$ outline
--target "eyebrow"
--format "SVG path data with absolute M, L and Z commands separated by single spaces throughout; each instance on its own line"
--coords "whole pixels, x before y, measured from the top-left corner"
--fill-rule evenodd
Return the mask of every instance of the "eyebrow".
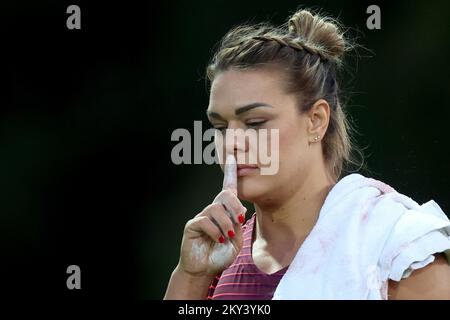
M 235 110 L 235 114 L 236 116 L 249 111 L 255 108 L 262 107 L 268 107 L 272 108 L 274 107 L 270 105 L 265 103 L 259 102 L 255 102 L 240 107 Z M 222 116 L 219 114 L 215 112 L 212 112 L 207 110 L 207 113 L 208 117 L 215 118 L 220 120 L 224 120 Z

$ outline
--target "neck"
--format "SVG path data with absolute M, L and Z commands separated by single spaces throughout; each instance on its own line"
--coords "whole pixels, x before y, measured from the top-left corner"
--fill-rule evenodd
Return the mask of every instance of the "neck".
M 268 247 L 278 247 L 285 248 L 300 245 L 310 232 L 317 221 L 321 209 L 327 195 L 336 182 L 332 178 L 328 176 L 323 168 L 317 168 L 317 170 L 311 170 L 304 180 L 301 185 L 296 187 L 294 192 L 276 202 L 264 203 L 255 203 L 256 215 L 256 239 L 266 242 Z M 287 194 L 284 191 L 280 193 Z

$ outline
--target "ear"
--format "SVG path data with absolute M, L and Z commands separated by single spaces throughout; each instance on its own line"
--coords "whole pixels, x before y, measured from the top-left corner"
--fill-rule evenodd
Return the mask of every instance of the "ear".
M 327 101 L 323 99 L 318 99 L 314 104 L 308 112 L 308 131 L 307 131 L 309 142 L 317 142 L 321 140 L 324 136 L 326 132 L 329 123 L 330 115 L 330 107 Z M 316 139 L 316 137 L 320 137 Z

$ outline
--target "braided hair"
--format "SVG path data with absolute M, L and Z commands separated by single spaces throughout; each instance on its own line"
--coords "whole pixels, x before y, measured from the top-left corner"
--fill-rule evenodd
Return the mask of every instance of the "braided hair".
M 327 131 L 322 140 L 324 157 L 333 176 L 337 179 L 341 176 L 345 164 L 357 164 L 351 153 L 353 147 L 349 133 L 351 128 L 340 100 L 338 73 L 343 64 L 343 55 L 352 48 L 338 22 L 328 17 L 323 17 L 308 10 L 299 10 L 290 17 L 286 24 L 276 27 L 266 22 L 254 24 L 244 24 L 233 28 L 222 38 L 216 51 L 206 70 L 207 77 L 212 83 L 216 75 L 231 68 L 239 69 L 258 68 L 269 66 L 278 66 L 286 73 L 288 79 L 285 84 L 286 93 L 298 95 L 299 112 L 308 112 L 317 100 L 326 99 L 332 111 Z

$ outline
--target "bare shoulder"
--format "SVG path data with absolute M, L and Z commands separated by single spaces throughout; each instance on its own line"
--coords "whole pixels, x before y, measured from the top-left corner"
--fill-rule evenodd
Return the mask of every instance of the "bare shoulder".
M 450 267 L 445 256 L 442 254 L 436 254 L 434 262 L 422 268 L 415 270 L 409 277 L 398 282 L 390 280 L 389 283 L 388 296 L 390 300 L 428 299 L 450 299 Z

